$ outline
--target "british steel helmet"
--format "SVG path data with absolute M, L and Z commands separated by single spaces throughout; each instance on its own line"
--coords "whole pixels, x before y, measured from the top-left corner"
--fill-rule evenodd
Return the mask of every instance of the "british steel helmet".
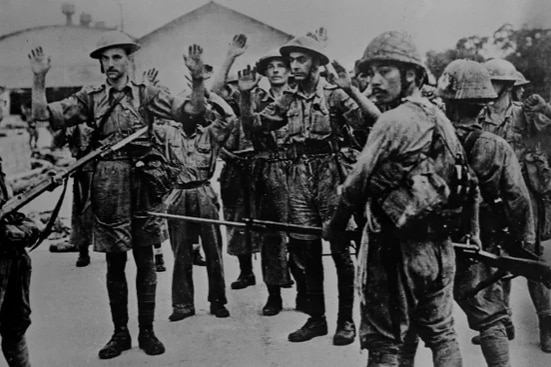
M 516 76 L 517 78 L 514 84 L 514 88 L 515 87 L 523 86 L 531 83 L 527 80 L 521 72 L 517 71 L 516 72 Z
M 419 66 L 424 70 L 426 69 L 419 52 L 412 38 L 408 33 L 400 31 L 387 31 L 374 38 L 367 46 L 362 57 L 359 61 L 357 66 L 359 70 L 365 72 L 369 65 L 374 62 L 383 61 L 397 62 Z
M 279 49 L 274 49 L 269 51 L 258 60 L 256 64 L 256 69 L 259 74 L 265 76 L 267 65 L 273 60 L 278 59 L 282 60 L 289 68 L 289 63 L 287 58 L 281 55 Z
M 517 80 L 516 69 L 514 65 L 508 61 L 503 59 L 490 59 L 484 63 L 484 67 L 488 70 L 491 80 L 495 81 L 514 82 Z
M 291 52 L 301 52 L 310 54 L 317 58 L 320 62 L 321 66 L 325 65 L 329 63 L 329 59 L 323 51 L 322 46 L 317 40 L 311 37 L 307 36 L 300 36 L 294 38 L 279 49 L 279 51 L 282 56 L 287 58 Z
M 436 94 L 443 99 L 452 100 L 460 100 L 466 102 L 481 103 L 496 99 L 497 95 L 492 85 L 489 72 L 482 64 L 471 60 L 459 59 L 451 62 L 445 69 L 438 82 Z
M 118 31 L 110 31 L 103 34 L 98 41 L 95 50 L 90 53 L 90 57 L 95 59 L 99 59 L 103 51 L 109 48 L 116 47 L 121 47 L 127 50 L 128 54 L 130 54 L 136 51 L 141 47 L 135 42 L 126 34 L 122 32 Z

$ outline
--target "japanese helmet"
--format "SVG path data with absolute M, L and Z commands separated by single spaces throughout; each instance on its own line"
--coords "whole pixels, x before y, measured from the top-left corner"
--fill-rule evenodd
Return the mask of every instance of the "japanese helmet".
M 278 49 L 273 49 L 269 51 L 258 60 L 256 64 L 256 69 L 259 74 L 265 76 L 266 70 L 269 63 L 274 60 L 278 59 L 283 61 L 288 68 L 289 68 L 289 63 L 287 58 L 281 55 L 281 54 Z
M 485 103 L 498 97 L 492 85 L 489 72 L 482 64 L 471 60 L 459 59 L 451 62 L 445 69 L 438 82 L 436 94 L 440 97 L 447 100 L 458 100 L 469 103 Z
M 291 52 L 300 52 L 307 53 L 317 58 L 320 62 L 320 67 L 329 63 L 329 59 L 326 55 L 322 50 L 322 46 L 319 41 L 309 36 L 300 36 L 295 38 L 294 38 L 279 49 L 280 53 L 283 57 L 288 58 Z
M 489 71 L 490 77 L 492 81 L 501 81 L 514 83 L 517 80 L 516 69 L 514 65 L 508 61 L 503 59 L 490 59 L 484 63 L 484 67 Z
M 100 58 L 103 51 L 109 48 L 116 47 L 121 47 L 127 50 L 128 54 L 131 54 L 136 51 L 141 47 L 135 42 L 126 34 L 122 32 L 118 31 L 110 31 L 103 34 L 98 41 L 95 49 L 90 53 L 90 57 L 96 59 Z
M 422 60 L 421 56 L 412 38 L 408 33 L 400 31 L 387 31 L 374 38 L 367 46 L 362 57 L 357 64 L 357 68 L 362 72 L 366 72 L 371 63 L 379 61 L 386 61 L 397 62 L 414 65 L 419 67 L 426 72 L 426 67 Z

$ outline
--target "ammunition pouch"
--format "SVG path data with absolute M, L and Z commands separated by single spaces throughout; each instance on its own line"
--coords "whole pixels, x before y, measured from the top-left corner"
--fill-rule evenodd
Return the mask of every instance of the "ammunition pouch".
M 383 212 L 390 220 L 395 227 L 402 230 L 415 227 L 420 221 L 425 219 L 429 214 L 437 212 L 444 207 L 447 202 L 449 194 L 449 189 L 445 180 L 435 172 L 433 160 L 429 157 L 424 157 L 420 162 L 415 165 L 398 181 L 398 185 L 386 189 L 381 192 L 373 191 L 373 196 Z M 385 172 L 385 167 L 381 167 L 381 171 Z M 396 162 L 390 162 L 395 166 Z M 394 174 L 401 174 L 395 171 Z

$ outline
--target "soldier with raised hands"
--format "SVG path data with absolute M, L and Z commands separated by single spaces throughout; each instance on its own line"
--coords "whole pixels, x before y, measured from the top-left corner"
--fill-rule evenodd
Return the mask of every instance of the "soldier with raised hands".
M 219 206 L 217 196 L 210 182 L 215 170 L 220 149 L 232 130 L 235 120 L 235 116 L 230 106 L 220 97 L 211 92 L 207 101 L 203 92 L 202 98 L 194 101 L 206 107 L 203 113 L 186 116 L 178 127 L 170 126 L 158 131 L 160 139 L 165 145 L 167 158 L 173 167 L 174 186 L 166 201 L 168 214 L 191 216 L 214 219 L 219 219 Z M 192 275 L 193 265 L 193 246 L 200 239 L 205 254 L 208 277 L 208 300 L 210 304 L 210 313 L 220 318 L 230 316 L 226 306 L 225 285 L 222 254 L 222 239 L 220 230 L 216 225 L 190 223 L 178 220 L 168 219 L 170 239 L 175 259 L 172 284 L 172 299 L 173 313 L 168 317 L 172 321 L 180 321 L 195 314 L 194 297 L 194 288 Z M 194 44 L 185 58 L 192 77 L 194 89 L 203 89 L 202 85 L 205 77 L 202 56 L 202 48 Z
M 290 223 L 319 227 L 330 218 L 338 199 L 337 187 L 343 182 L 348 165 L 341 153 L 341 129 L 348 125 L 359 128 L 373 123 L 380 113 L 355 87 L 343 89 L 328 83 L 320 77 L 320 67 L 328 64 L 329 60 L 318 41 L 307 35 L 293 39 L 279 49 L 280 54 L 289 61 L 292 75 L 297 84 L 297 89 L 288 91 L 255 116 L 251 130 L 258 134 L 271 131 L 280 136 L 278 142 L 291 162 L 288 175 L 290 214 Z M 309 303 L 309 318 L 305 325 L 287 336 L 290 342 L 302 342 L 328 333 L 325 315 L 325 300 L 323 288 L 322 243 L 318 236 L 291 233 L 291 246 L 295 245 L 304 260 L 306 279 L 306 290 Z M 339 296 L 339 308 L 336 332 L 333 341 L 335 345 L 344 345 L 352 343 L 355 337 L 355 327 L 352 316 L 354 293 L 354 268 L 349 250 L 349 238 L 336 238 L 331 241 L 332 256 L 337 269 Z M 243 106 L 244 110 L 250 111 L 251 106 Z
M 94 130 L 93 149 L 103 143 L 117 141 L 145 127 L 147 131 L 123 149 L 97 160 L 91 187 L 91 203 L 94 216 L 93 235 L 93 250 L 106 253 L 107 268 L 107 287 L 114 330 L 112 338 L 99 352 L 99 358 L 104 359 L 116 357 L 132 346 L 130 333 L 128 329 L 128 291 L 125 271 L 128 250 L 132 252 L 137 268 L 136 281 L 139 331 L 138 338 L 139 347 L 148 355 L 164 354 L 164 346 L 154 333 L 153 326 L 155 306 L 156 280 L 153 245 L 160 241 L 162 219 L 145 214 L 150 210 L 163 211 L 163 198 L 168 188 L 160 154 L 153 138 L 153 119 L 157 117 L 180 121 L 184 116 L 201 114 L 204 110 L 203 100 L 205 91 L 200 82 L 188 98 L 177 98 L 161 88 L 134 82 L 130 77 L 134 53 L 140 46 L 124 33 L 112 31 L 102 35 L 89 57 L 99 61 L 100 70 L 106 75 L 105 83 L 94 86 L 87 86 L 70 97 L 57 102 L 47 103 L 45 91 L 46 74 L 50 68 L 50 57 L 46 55 L 41 47 L 33 49 L 29 57 L 34 76 L 32 96 L 33 104 L 33 117 L 39 121 L 48 121 L 53 129 L 60 129 L 87 122 Z

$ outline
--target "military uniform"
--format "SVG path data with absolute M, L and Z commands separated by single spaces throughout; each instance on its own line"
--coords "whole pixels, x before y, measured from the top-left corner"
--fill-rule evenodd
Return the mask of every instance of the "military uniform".
M 526 164 L 525 160 L 531 156 L 538 156 L 542 161 L 543 166 L 542 173 L 548 170 L 547 157 L 541 151 L 537 142 L 541 127 L 534 123 L 534 119 L 528 119 L 524 109 L 522 105 L 512 101 L 509 107 L 504 114 L 500 116 L 493 112 L 489 105 L 483 110 L 479 120 L 481 125 L 484 130 L 492 132 L 506 140 L 513 148 L 522 168 L 525 179 L 529 190 L 532 203 L 532 211 L 536 225 L 536 239 L 539 232 L 537 227 L 543 225 L 542 220 L 535 220 L 543 214 L 536 199 L 537 193 L 532 185 L 526 171 Z M 550 341 L 551 339 L 551 292 L 542 284 L 528 280 L 528 287 L 531 298 L 539 318 L 540 318 L 540 331 L 548 330 Z M 510 281 L 504 284 L 505 298 L 508 306 L 510 288 Z M 542 328 L 542 320 L 546 319 L 547 328 Z M 545 176 L 541 178 L 545 180 Z
M 319 78 L 313 94 L 305 95 L 299 88 L 289 91 L 285 91 L 279 99 L 266 107 L 260 114 L 260 130 L 273 131 L 279 145 L 284 149 L 286 156 L 291 159 L 287 181 L 289 196 L 289 221 L 294 224 L 319 227 L 329 220 L 338 202 L 337 188 L 343 181 L 349 167 L 340 151 L 340 130 L 345 123 L 354 128 L 361 128 L 367 125 L 358 106 L 344 91 L 328 84 L 325 80 Z M 324 317 L 325 311 L 325 300 L 323 286 L 322 244 L 318 237 L 310 235 L 290 233 L 292 239 L 303 241 L 296 246 L 301 253 L 299 257 L 304 259 L 307 293 L 309 301 L 309 312 L 314 319 Z M 338 323 L 348 322 L 352 323 L 354 268 L 350 255 L 348 239 L 331 242 L 332 255 L 337 269 L 339 298 L 339 312 Z
M 29 290 L 31 275 L 31 260 L 24 247 L 30 245 L 38 237 L 38 231 L 35 225 L 19 213 L 8 214 L 8 218 L 4 218 L 0 224 L 0 335 L 2 339 L 2 350 L 9 367 L 30 367 L 28 351 L 25 339 L 25 333 L 31 322 L 30 316 L 31 312 L 29 298 Z M 0 207 L 9 198 L 5 182 L 5 178 L 1 168 L 2 162 L 0 158 Z
M 222 145 L 229 135 L 235 118 L 228 105 L 224 117 L 211 110 L 204 126 L 198 125 L 192 135 L 186 134 L 182 127 L 167 127 L 160 139 L 165 142 L 167 159 L 175 166 L 175 176 L 174 187 L 165 202 L 169 214 L 183 215 L 214 219 L 219 219 L 219 206 L 217 196 L 210 183 L 216 167 L 216 162 Z M 200 239 L 206 257 L 209 286 L 208 300 L 211 304 L 222 305 L 227 304 L 223 268 L 221 231 L 218 226 L 210 224 L 199 224 L 169 219 L 168 224 L 170 239 L 175 259 L 172 286 L 172 302 L 175 313 L 195 314 L 194 301 L 194 290 L 192 274 L 193 246 Z
M 125 335 L 124 348 L 128 349 L 130 342 L 126 327 L 128 320 L 127 297 L 128 293 L 125 272 L 126 252 L 132 249 L 137 268 L 138 319 L 140 327 L 140 336 L 149 337 L 152 333 L 155 305 L 156 277 L 153 255 L 153 245 L 161 241 L 162 219 L 150 216 L 145 212 L 163 210 L 162 198 L 157 194 L 154 186 L 136 166 L 144 157 L 153 152 L 154 148 L 152 136 L 153 116 L 179 121 L 185 100 L 175 98 L 162 89 L 130 81 L 120 92 L 107 85 L 84 88 L 71 97 L 48 105 L 51 126 L 56 130 L 86 122 L 94 129 L 93 149 L 101 141 L 117 141 L 145 126 L 150 126 L 149 132 L 122 149 L 97 161 L 91 185 L 91 208 L 94 218 L 92 241 L 95 251 L 105 252 L 107 261 L 107 286 L 110 302 L 112 317 L 116 332 L 124 330 L 121 335 Z M 147 353 L 156 354 L 164 352 L 164 347 L 156 343 L 151 350 L 148 344 L 143 344 Z M 100 358 L 111 358 L 121 353 L 119 346 L 112 355 L 109 343 L 106 347 L 109 353 L 100 352 Z M 118 98 L 122 98 L 105 121 L 103 117 Z M 139 336 L 140 344 L 142 348 L 142 340 Z
M 418 221 L 413 229 L 398 231 L 375 201 L 383 194 L 375 190 L 382 182 L 386 182 L 386 187 L 396 187 L 402 176 L 384 169 L 386 163 L 404 164 L 414 162 L 430 150 L 435 122 L 439 125 L 442 137 L 452 151 L 460 152 L 461 148 L 452 126 L 442 113 L 426 99 L 406 99 L 405 103 L 381 115 L 374 126 L 358 162 L 343 185 L 341 204 L 350 213 L 363 209 L 367 203 L 368 223 L 364 235 L 359 260 L 359 277 L 361 285 L 361 313 L 360 340 L 362 348 L 369 348 L 369 365 L 398 365 L 399 354 L 415 330 L 433 351 L 433 359 L 436 366 L 451 366 L 460 365 L 459 351 L 453 326 L 453 283 L 455 272 L 455 254 L 451 243 L 436 215 Z M 445 153 L 439 165 L 441 177 L 449 177 L 449 170 L 454 166 L 454 158 Z

